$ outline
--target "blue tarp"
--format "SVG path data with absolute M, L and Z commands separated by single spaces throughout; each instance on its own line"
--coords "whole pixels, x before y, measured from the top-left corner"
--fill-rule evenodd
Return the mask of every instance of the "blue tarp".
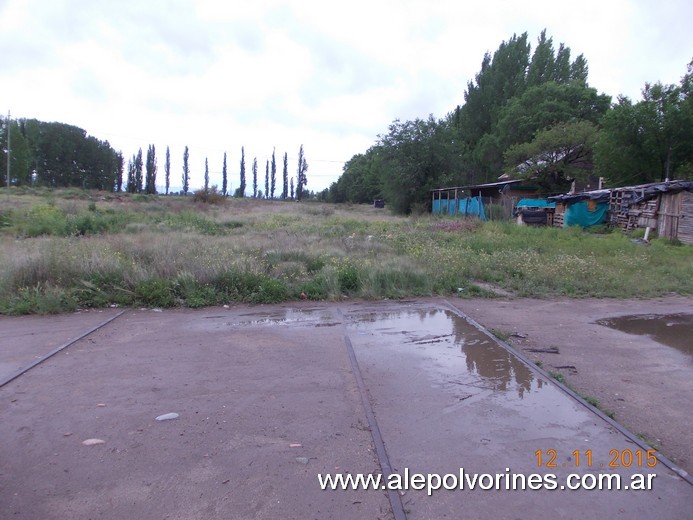
M 457 209 L 455 199 L 443 200 L 437 199 L 433 200 L 432 211 L 433 214 L 468 216 L 477 216 L 482 220 L 486 220 L 484 208 L 482 200 L 480 196 L 475 197 L 469 197 L 457 200 Z
M 553 208 L 555 208 L 555 202 L 550 203 L 544 199 L 521 199 L 516 206 L 517 208 L 528 207 Z

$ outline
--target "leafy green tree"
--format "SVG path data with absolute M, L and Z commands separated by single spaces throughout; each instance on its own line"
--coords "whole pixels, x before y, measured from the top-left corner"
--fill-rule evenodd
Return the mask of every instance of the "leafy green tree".
M 470 82 L 465 93 L 465 104 L 457 109 L 447 122 L 457 130 L 454 154 L 465 157 L 463 161 L 468 169 L 467 182 L 490 182 L 498 176 L 503 163 L 503 153 L 510 145 L 530 141 L 536 132 L 575 116 L 560 116 L 560 112 L 568 112 L 563 104 L 564 100 L 569 103 L 574 100 L 565 99 L 587 88 L 587 63 L 582 55 L 570 63 L 570 49 L 563 44 L 555 51 L 552 40 L 543 30 L 530 60 L 530 46 L 527 42 L 527 33 L 512 38 L 507 42 L 503 42 L 493 56 L 486 54 L 474 82 Z M 527 108 L 534 115 L 534 105 L 537 101 L 543 104 L 536 112 L 544 115 L 544 120 L 536 117 L 528 121 L 523 118 L 527 113 Z M 598 112 L 604 105 L 600 98 L 601 105 L 590 110 Z M 555 97 L 542 98 L 546 93 Z M 577 108 L 572 110 L 573 114 L 580 112 Z M 556 100 L 559 106 L 551 105 Z
M 275 195 L 276 177 L 276 173 L 277 169 L 275 155 L 275 147 L 273 150 L 271 161 L 271 181 L 270 194 L 269 198 L 274 199 Z
M 187 146 L 185 146 L 183 158 L 183 170 L 182 179 L 183 191 L 184 195 L 187 195 L 189 188 L 189 180 L 190 175 L 189 164 L 189 150 Z
M 588 68 L 587 61 L 581 53 L 576 59 L 570 66 L 570 81 L 575 81 L 586 85 L 588 77 Z
M 381 161 L 378 167 L 381 172 L 383 195 L 395 212 L 402 213 L 410 213 L 416 204 L 421 211 L 429 202 L 430 190 L 445 184 L 454 179 L 454 156 L 451 152 L 452 146 L 447 128 L 429 115 L 429 119 L 403 122 L 397 120 L 391 124 L 387 135 L 379 137 Z
M 560 84 L 571 82 L 571 68 L 570 55 L 571 53 L 570 48 L 566 47 L 562 42 L 555 56 L 553 72 L 553 81 Z
M 560 123 L 583 120 L 597 124 L 609 108 L 610 96 L 598 94 L 596 90 L 578 82 L 570 82 L 563 84 L 550 81 L 529 88 L 521 95 L 515 97 L 508 102 L 499 113 L 499 118 L 494 131 L 483 136 L 476 148 L 476 158 L 491 171 L 500 172 L 503 164 L 503 154 L 511 145 L 530 142 L 537 133 Z
M 61 123 L 46 123 L 33 119 L 21 120 L 18 136 L 21 134 L 26 141 L 31 171 L 29 178 L 36 184 L 55 187 L 64 186 L 77 186 L 85 188 L 112 190 L 117 183 L 118 167 L 117 154 L 107 141 L 102 141 L 92 136 L 87 136 L 86 130 Z M 23 156 L 18 153 L 18 159 Z M 24 170 L 18 169 L 20 173 Z
M 266 161 L 265 180 L 265 197 L 268 198 L 270 193 L 270 189 L 269 170 L 269 161 Z
M 522 93 L 526 87 L 526 74 L 529 64 L 530 46 L 527 41 L 527 32 L 519 36 L 515 35 L 507 42 L 503 41 L 492 57 L 488 52 L 483 58 L 480 71 L 475 77 L 475 81 L 468 83 L 464 96 L 465 103 L 460 110 L 458 126 L 461 138 L 471 147 L 475 146 L 482 136 L 493 129 L 499 112 L 509 99 Z
M 224 153 L 223 159 L 222 176 L 222 194 L 225 198 L 227 195 L 228 184 L 227 169 L 227 155 L 225 151 Z
M 152 143 L 148 148 L 146 160 L 146 172 L 145 193 L 150 194 L 156 194 L 156 182 L 157 164 L 155 151 L 155 147 Z
M 597 139 L 598 129 L 596 125 L 588 121 L 583 120 L 557 124 L 550 128 L 539 131 L 530 142 L 513 145 L 505 153 L 506 167 L 520 177 L 533 178 L 539 186 L 542 194 L 549 195 L 566 192 L 574 179 L 585 179 L 593 172 L 593 150 Z
M 547 82 L 556 80 L 555 69 L 555 52 L 553 46 L 553 39 L 546 37 L 546 28 L 540 34 L 537 46 L 533 54 L 527 73 L 527 79 L 526 83 L 528 87 L 537 86 Z
M 647 84 L 642 92 L 642 100 L 634 104 L 626 97 L 619 98 L 618 102 L 602 120 L 603 129 L 596 147 L 596 159 L 599 173 L 614 185 L 647 183 L 675 178 L 690 178 L 693 168 L 693 102 L 691 95 L 693 60 L 680 85 Z
M 0 150 L 8 150 L 7 140 L 9 136 L 10 176 L 10 183 L 13 185 L 26 185 L 31 184 L 31 152 L 28 141 L 21 130 L 21 127 L 17 120 L 9 119 L 5 119 L 1 129 L 0 146 Z M 7 153 L 0 153 L 0 174 L 7 183 Z
M 165 164 L 165 194 L 168 195 L 170 187 L 170 169 L 171 165 L 170 160 L 170 150 L 168 145 L 166 149 Z
M 307 177 L 306 173 L 308 169 L 308 165 L 304 153 L 303 146 L 301 143 L 299 152 L 297 173 L 296 194 L 296 200 L 298 201 L 302 200 L 304 192 L 304 188 L 307 184 Z
M 282 173 L 283 181 L 283 187 L 281 196 L 282 200 L 286 200 L 288 196 L 288 156 L 286 151 L 283 158 L 283 175 Z
M 375 146 L 370 148 L 365 154 L 357 154 L 345 163 L 342 174 L 337 182 L 333 183 L 328 190 L 325 199 L 330 202 L 344 202 L 365 203 L 372 202 L 375 198 L 383 198 L 383 183 L 380 173 L 383 167 L 382 160 L 383 153 L 380 147 Z

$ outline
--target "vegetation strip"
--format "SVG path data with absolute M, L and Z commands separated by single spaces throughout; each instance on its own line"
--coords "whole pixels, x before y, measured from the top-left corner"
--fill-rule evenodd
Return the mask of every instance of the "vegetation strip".
M 522 227 L 510 222 L 485 222 L 464 219 L 452 220 L 436 216 L 395 216 L 370 206 L 254 200 L 224 199 L 217 204 L 193 203 L 189 197 L 167 196 L 117 195 L 91 191 L 34 189 L 16 190 L 0 212 L 0 314 L 46 314 L 112 306 L 171 307 L 198 307 L 235 303 L 274 303 L 291 300 L 338 301 L 345 298 L 388 299 L 454 294 L 460 297 L 499 297 L 489 286 L 519 297 L 598 297 L 627 298 L 693 294 L 693 248 L 658 239 L 645 246 L 620 231 Z

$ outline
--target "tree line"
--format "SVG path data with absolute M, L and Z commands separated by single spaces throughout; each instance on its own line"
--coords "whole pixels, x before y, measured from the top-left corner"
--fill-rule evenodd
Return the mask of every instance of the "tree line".
M 44 122 L 34 119 L 3 120 L 1 139 L 2 147 L 6 152 L 8 135 L 10 139 L 10 183 L 17 186 L 26 185 L 39 185 L 53 187 L 74 187 L 113 191 L 122 177 L 123 165 L 122 155 L 111 147 L 108 141 L 103 141 L 88 135 L 86 131 L 78 127 L 62 123 L 52 122 Z M 0 155 L 0 167 L 4 175 L 7 170 L 7 152 Z
M 588 85 L 588 62 L 582 54 L 571 60 L 571 49 L 562 43 L 557 48 L 543 30 L 533 52 L 526 33 L 503 42 L 493 54 L 487 53 L 482 60 L 481 68 L 464 92 L 464 102 L 441 119 L 432 117 L 407 121 L 395 120 L 367 151 L 353 156 L 345 165 L 339 179 L 320 195 L 321 199 L 333 202 L 368 202 L 383 197 L 396 212 L 407 213 L 430 203 L 430 190 L 447 186 L 461 186 L 496 181 L 502 173 L 514 178 L 533 178 L 543 194 L 564 193 L 573 180 L 593 175 L 605 177 L 608 184 L 614 186 L 660 181 L 666 178 L 693 179 L 693 101 L 690 94 L 693 83 L 693 59 L 688 65 L 687 73 L 678 85 L 647 84 L 642 92 L 643 99 L 635 103 L 623 95 L 614 102 Z
M 303 145 L 300 145 L 297 172 L 297 179 L 296 188 L 294 184 L 294 177 L 289 177 L 288 155 L 285 151 L 283 158 L 282 187 L 281 193 L 278 191 L 276 149 L 273 149 L 271 160 L 266 160 L 264 192 L 259 188 L 258 169 L 257 157 L 252 160 L 252 198 L 261 198 L 299 201 L 310 195 L 304 188 L 307 184 L 307 176 L 308 164 L 304 154 Z M 209 167 L 207 157 L 205 161 L 204 186 L 201 190 L 205 193 L 218 192 L 222 197 L 232 196 L 238 198 L 245 198 L 247 186 L 245 148 L 241 146 L 240 179 L 239 187 L 231 194 L 229 190 L 229 183 L 226 151 L 224 151 L 222 169 L 222 185 L 220 190 L 215 186 L 209 186 Z M 189 191 L 190 170 L 189 165 L 189 150 L 186 145 L 183 157 L 182 194 L 187 195 Z M 168 194 L 170 183 L 170 152 L 167 146 L 165 175 L 166 183 L 166 194 Z M 131 164 L 137 165 L 141 161 L 136 154 L 131 160 Z M 134 189 L 138 188 L 136 175 Z M 152 154 L 154 153 L 152 145 Z
M 149 144 L 145 157 L 141 148 L 128 160 L 126 171 L 122 153 L 114 150 L 109 143 L 88 135 L 85 130 L 75 126 L 56 122 L 44 122 L 34 119 L 12 119 L 3 121 L 0 130 L 0 142 L 6 152 L 8 136 L 10 140 L 10 184 L 16 186 L 76 187 L 119 192 L 157 194 L 158 163 L 155 146 Z M 288 200 L 300 200 L 312 194 L 306 190 L 308 164 L 301 144 L 295 181 L 289 175 L 288 154 L 284 152 L 281 191 L 277 177 L 276 149 L 272 151 L 271 161 L 266 162 L 264 192 L 258 188 L 258 172 L 257 157 L 252 160 L 252 197 Z M 240 168 L 240 185 L 233 194 L 229 193 L 229 184 L 226 152 L 223 158 L 221 196 L 246 197 L 246 179 L 245 152 L 242 146 Z M 190 190 L 190 167 L 189 150 L 186 145 L 183 156 L 182 193 L 186 196 Z M 171 169 L 170 150 L 167 145 L 164 164 L 165 194 L 169 194 L 171 183 Z M 205 158 L 204 184 L 202 190 L 206 193 L 219 188 L 210 185 L 208 158 Z M 0 172 L 7 172 L 7 152 L 0 156 Z

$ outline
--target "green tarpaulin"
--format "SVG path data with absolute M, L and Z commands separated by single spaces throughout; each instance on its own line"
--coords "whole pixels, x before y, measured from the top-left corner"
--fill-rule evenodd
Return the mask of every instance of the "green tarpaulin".
M 582 227 L 589 227 L 605 223 L 607 211 L 609 207 L 608 203 L 601 203 L 593 201 L 583 200 L 567 206 L 564 217 L 564 225 L 565 227 L 578 225 Z

